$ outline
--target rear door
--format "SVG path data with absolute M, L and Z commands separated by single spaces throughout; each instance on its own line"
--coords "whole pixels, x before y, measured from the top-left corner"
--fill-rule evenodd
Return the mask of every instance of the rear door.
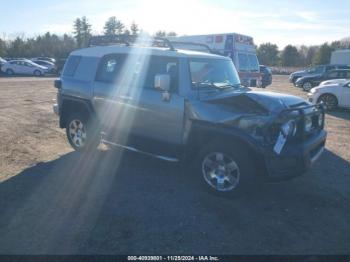
M 33 74 L 36 68 L 34 67 L 35 66 L 27 62 L 23 62 L 23 68 L 24 74 Z

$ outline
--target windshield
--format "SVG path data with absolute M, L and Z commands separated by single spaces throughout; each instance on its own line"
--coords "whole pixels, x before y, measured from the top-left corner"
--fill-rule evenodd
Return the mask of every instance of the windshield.
M 238 57 L 239 71 L 248 72 L 259 72 L 259 65 L 258 60 L 256 55 L 254 54 L 238 53 Z
M 192 88 L 214 88 L 218 89 L 229 88 L 233 87 L 236 88 L 240 87 L 240 82 L 239 77 L 235 68 L 231 60 L 217 59 L 199 59 L 190 59 L 190 69 L 192 85 Z

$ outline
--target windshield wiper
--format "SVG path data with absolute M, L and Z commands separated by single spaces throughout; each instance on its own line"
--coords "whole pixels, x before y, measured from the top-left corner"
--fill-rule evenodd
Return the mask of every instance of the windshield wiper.
M 237 84 L 226 84 L 218 86 L 220 89 L 235 88 L 240 88 L 243 86 L 239 83 Z

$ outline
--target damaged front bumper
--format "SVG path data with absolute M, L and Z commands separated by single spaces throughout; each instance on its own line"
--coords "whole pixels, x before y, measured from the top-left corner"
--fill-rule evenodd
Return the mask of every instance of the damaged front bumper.
M 321 130 L 316 134 L 311 137 L 305 141 L 300 143 L 287 143 L 279 155 L 270 150 L 267 150 L 264 155 L 265 160 L 265 164 L 267 172 L 267 180 L 272 181 L 284 180 L 298 176 L 302 174 L 310 168 L 317 160 L 321 155 L 324 150 L 326 139 L 327 134 L 325 130 Z

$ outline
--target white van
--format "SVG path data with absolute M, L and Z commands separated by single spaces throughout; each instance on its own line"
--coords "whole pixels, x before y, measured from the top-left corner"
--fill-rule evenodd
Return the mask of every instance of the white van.
M 242 84 L 246 86 L 252 87 L 261 86 L 261 76 L 259 66 L 259 62 L 256 53 L 256 49 L 252 37 L 235 33 L 227 33 L 225 34 L 194 35 L 186 36 L 174 37 L 168 38 L 172 41 L 189 42 L 203 44 L 207 45 L 214 52 L 225 56 L 229 56 L 233 61 L 238 71 L 240 78 Z
M 350 63 L 350 49 L 346 49 L 342 50 L 339 50 L 333 51 L 331 56 L 331 60 L 330 64 L 340 64 L 349 65 Z

